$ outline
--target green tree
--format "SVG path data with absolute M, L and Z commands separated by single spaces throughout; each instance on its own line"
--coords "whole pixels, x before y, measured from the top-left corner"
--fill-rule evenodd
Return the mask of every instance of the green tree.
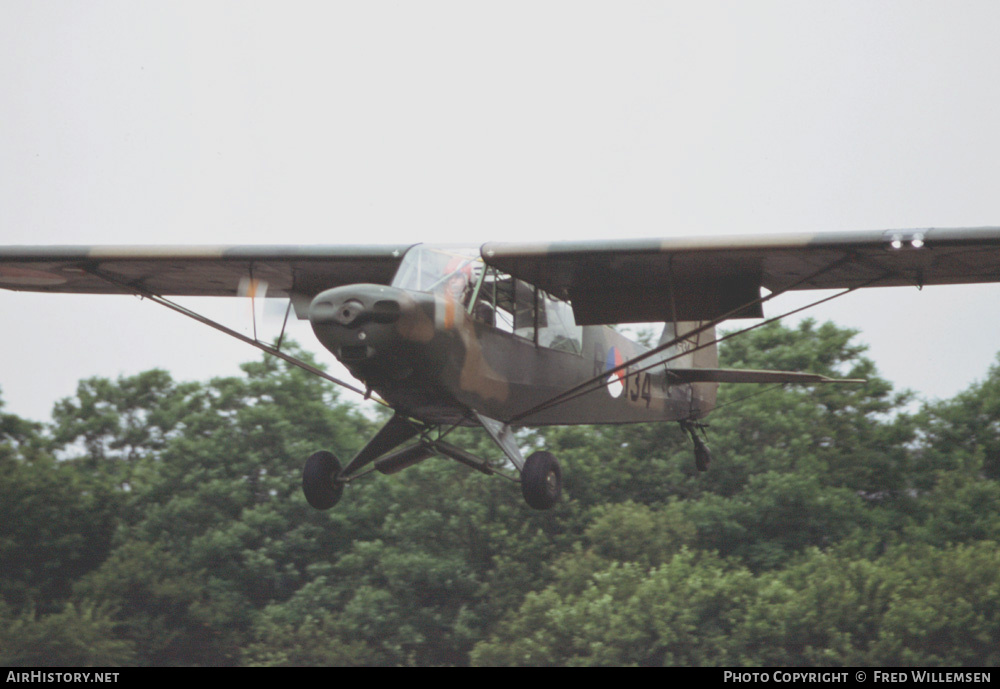
M 302 460 L 317 449 L 331 449 L 345 461 L 373 434 L 378 423 L 341 400 L 324 381 L 270 358 L 245 364 L 239 376 L 178 385 L 162 372 L 82 382 L 75 396 L 60 403 L 48 429 L 0 412 L 0 648 L 7 663 L 30 664 L 43 657 L 69 664 L 219 665 L 708 664 L 963 664 L 996 663 L 996 540 L 1000 530 L 1000 488 L 988 470 L 991 438 L 988 383 L 913 417 L 865 358 L 851 331 L 807 321 L 792 328 L 772 324 L 722 345 L 723 366 L 804 370 L 869 378 L 868 386 L 793 386 L 772 390 L 724 385 L 708 430 L 715 461 L 706 475 L 694 471 L 689 440 L 674 424 L 544 428 L 520 432 L 522 449 L 546 447 L 564 467 L 564 501 L 548 513 L 527 510 L 515 485 L 436 457 L 394 476 L 375 474 L 347 485 L 342 503 L 325 513 L 309 509 L 300 492 Z M 459 428 L 448 439 L 513 474 L 485 433 Z
M 720 353 L 721 365 L 737 368 L 757 368 L 812 372 L 836 378 L 865 379 L 865 384 L 829 384 L 794 386 L 765 392 L 738 385 L 720 386 L 719 407 L 712 418 L 713 447 L 721 459 L 708 478 L 714 492 L 730 494 L 741 488 L 752 474 L 773 471 L 806 473 L 817 476 L 823 483 L 885 497 L 902 493 L 909 487 L 907 445 L 915 436 L 914 424 L 903 411 L 913 396 L 909 393 L 893 393 L 891 384 L 879 376 L 872 361 L 863 356 L 866 346 L 852 342 L 858 333 L 827 323 L 819 325 L 807 318 L 793 329 L 776 322 L 726 342 Z
M 138 380 L 94 381 L 84 388 L 87 406 L 78 399 L 64 404 L 63 409 L 94 408 L 105 421 L 96 426 L 59 421 L 65 432 L 57 436 L 73 450 L 85 436 L 84 449 L 94 451 L 77 459 L 100 473 L 107 462 L 127 466 L 127 489 L 123 491 L 125 522 L 117 534 L 114 553 L 77 585 L 77 594 L 113 611 L 127 640 L 135 645 L 138 662 L 148 664 L 236 664 L 257 612 L 276 601 L 286 599 L 311 578 L 309 568 L 325 555 L 348 547 L 353 531 L 336 528 L 340 516 L 310 510 L 299 492 L 301 461 L 319 446 L 340 450 L 357 444 L 355 437 L 369 423 L 350 407 L 340 404 L 323 381 L 281 362 L 266 360 L 243 365 L 244 376 L 178 386 L 158 375 L 140 385 Z M 133 391 L 153 389 L 155 394 L 132 395 Z
M 117 500 L 114 491 L 72 462 L 58 462 L 42 449 L 43 442 L 40 425 L 9 414 L 0 414 L 0 561 L 3 565 L 0 574 L 0 597 L 16 614 L 31 609 L 43 615 L 62 609 L 68 599 L 73 581 L 100 564 L 108 554 L 116 523 Z
M 811 546 L 828 547 L 839 542 L 858 529 L 864 529 L 874 522 L 861 497 L 848 488 L 824 486 L 818 478 L 809 474 L 769 472 L 753 476 L 744 491 L 732 497 L 709 495 L 686 505 L 685 514 L 698 531 L 697 545 L 725 556 L 736 556 L 754 571 L 785 566 L 791 557 Z
M 969 389 L 948 400 L 926 405 L 921 418 L 922 428 L 925 435 L 925 449 L 919 456 L 928 473 L 943 469 L 958 469 L 993 480 L 1000 480 L 1000 357 L 989 370 L 985 379 L 971 385 Z M 932 474 L 920 487 L 929 488 L 933 478 Z
M 941 549 L 924 546 L 894 548 L 876 561 L 815 550 L 798 565 L 763 576 L 759 595 L 750 606 L 737 639 L 745 650 L 741 662 L 758 665 L 996 665 L 1000 643 L 1000 570 L 997 566 L 1000 550 L 992 541 Z
M 557 583 L 541 591 L 529 593 L 517 613 L 501 623 L 492 637 L 476 646 L 471 655 L 475 665 L 730 665 L 737 661 L 731 641 L 749 598 L 754 595 L 755 579 L 747 570 L 728 565 L 711 554 L 698 554 L 685 548 L 651 571 L 636 562 L 609 562 L 569 590 Z
M 134 656 L 131 644 L 119 637 L 113 617 L 108 611 L 86 603 L 80 605 L 68 604 L 60 611 L 42 615 L 28 608 L 19 615 L 7 615 L 0 605 L 0 665 L 8 667 L 73 667 L 93 667 L 127 665 L 133 662 Z

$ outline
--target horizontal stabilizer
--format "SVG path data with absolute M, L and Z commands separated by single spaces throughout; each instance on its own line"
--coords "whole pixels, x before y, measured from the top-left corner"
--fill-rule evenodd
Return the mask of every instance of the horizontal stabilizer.
M 670 368 L 667 375 L 676 382 L 687 383 L 702 382 L 776 384 L 784 383 L 797 384 L 830 383 L 866 383 L 865 379 L 836 379 L 818 374 L 765 370 L 724 369 L 712 368 Z

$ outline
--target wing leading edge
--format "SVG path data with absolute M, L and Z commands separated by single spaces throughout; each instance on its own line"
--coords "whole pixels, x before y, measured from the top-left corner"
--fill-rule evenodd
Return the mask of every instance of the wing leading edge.
M 122 294 L 126 285 L 161 296 L 240 296 L 242 284 L 248 277 L 268 283 L 268 297 L 310 297 L 330 287 L 361 282 L 387 284 L 392 278 L 403 256 L 411 245 L 386 246 L 302 245 L 295 246 L 0 246 L 0 288 L 27 291 L 65 293 Z
M 730 317 L 761 317 L 759 297 L 762 286 L 771 291 L 850 288 L 869 286 L 912 286 L 1000 282 L 1000 227 L 898 230 L 834 233 L 543 243 L 488 243 L 481 248 L 484 261 L 572 302 L 579 324 L 711 320 L 730 313 Z

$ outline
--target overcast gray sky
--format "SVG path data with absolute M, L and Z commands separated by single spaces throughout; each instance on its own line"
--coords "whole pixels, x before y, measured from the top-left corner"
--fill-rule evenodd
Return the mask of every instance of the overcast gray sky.
M 4 0 L 0 16 L 0 243 L 374 243 L 635 237 L 1000 225 L 1000 4 L 992 1 L 586 2 L 77 2 Z M 233 373 L 257 352 L 157 306 L 132 298 L 27 295 L 0 291 L 0 390 L 9 412 L 40 419 L 85 376 L 130 374 L 158 366 L 185 380 Z M 999 286 L 989 287 L 868 290 L 812 313 L 858 329 L 884 375 L 929 397 L 948 397 L 984 375 L 1000 347 Z M 235 319 L 248 314 L 245 303 L 205 306 Z M 295 336 L 312 347 L 309 329 L 298 328 Z

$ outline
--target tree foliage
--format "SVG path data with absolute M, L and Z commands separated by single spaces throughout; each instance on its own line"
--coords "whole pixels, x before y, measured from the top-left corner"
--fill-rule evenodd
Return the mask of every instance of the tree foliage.
M 869 379 L 866 385 L 792 386 L 767 390 L 724 385 L 707 434 L 716 461 L 706 475 L 694 470 L 689 439 L 672 423 L 525 430 L 519 441 L 556 453 L 564 470 L 564 501 L 551 512 L 531 512 L 511 484 L 435 457 L 392 477 L 376 475 L 348 486 L 342 503 L 326 513 L 309 509 L 299 490 L 303 458 L 323 447 L 346 459 L 370 437 L 379 424 L 305 372 L 269 358 L 245 364 L 240 376 L 180 384 L 164 371 L 81 382 L 75 395 L 56 404 L 51 424 L 32 424 L 0 410 L 0 658 L 4 665 L 729 665 L 996 665 L 1000 646 L 1000 363 L 982 381 L 954 398 L 908 411 L 912 396 L 896 392 L 879 375 L 850 330 L 805 320 L 794 328 L 771 324 L 723 344 L 723 366 L 810 371 Z M 461 429 L 449 439 L 499 464 L 503 459 L 485 435 Z

